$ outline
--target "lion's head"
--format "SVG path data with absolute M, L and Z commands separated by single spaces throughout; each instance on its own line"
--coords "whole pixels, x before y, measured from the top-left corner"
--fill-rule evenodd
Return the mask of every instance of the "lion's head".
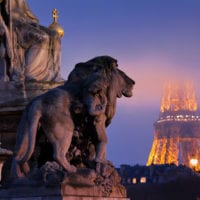
M 90 75 L 94 73 L 106 73 L 107 77 L 112 71 L 112 70 L 117 68 L 117 60 L 109 56 L 99 56 L 85 62 L 82 62 L 75 65 L 75 67 L 69 75 L 68 78 L 68 82 L 81 82 L 85 80 Z
M 87 91 L 86 84 L 88 88 L 88 92 L 92 88 L 96 93 L 96 89 L 100 91 L 99 84 L 103 89 L 103 87 L 102 83 L 106 83 L 106 90 L 107 104 L 110 106 L 107 106 L 107 110 L 106 112 L 108 116 L 108 118 L 112 118 L 115 112 L 116 102 L 116 98 L 121 96 L 130 97 L 132 96 L 132 92 L 135 82 L 122 71 L 118 68 L 117 60 L 109 56 L 99 56 L 85 62 L 76 64 L 76 65 L 73 71 L 69 75 L 67 83 L 73 83 L 78 89 L 80 94 L 83 90 Z M 98 82 L 98 88 L 97 86 L 96 88 L 97 84 Z M 106 79 L 107 81 L 103 80 Z
M 117 81 L 116 79 L 116 83 L 114 83 L 118 89 L 118 93 L 117 97 L 121 97 L 122 95 L 126 97 L 131 97 L 133 94 L 133 88 L 135 84 L 135 81 L 133 80 L 129 77 L 122 71 L 119 69 L 117 69 L 117 71 L 116 76 L 115 74 Z

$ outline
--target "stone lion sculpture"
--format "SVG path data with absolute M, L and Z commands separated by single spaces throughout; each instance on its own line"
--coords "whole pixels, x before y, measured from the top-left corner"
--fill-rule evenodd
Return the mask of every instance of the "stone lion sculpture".
M 76 127 L 76 114 L 81 113 L 85 119 L 88 115 L 92 120 L 92 124 L 95 130 L 91 133 L 97 135 L 97 143 L 95 144 L 96 154 L 95 158 L 97 162 L 102 162 L 106 161 L 106 148 L 107 142 L 106 129 L 115 113 L 116 101 L 117 97 L 125 96 L 128 97 L 132 96 L 132 90 L 135 83 L 132 79 L 128 77 L 125 73 L 118 69 L 116 60 L 108 56 L 100 56 L 86 62 L 77 64 L 74 69 L 70 74 L 65 84 L 49 91 L 46 93 L 37 97 L 30 102 L 23 113 L 17 134 L 16 145 L 11 170 L 11 177 L 13 178 L 26 176 L 26 175 L 30 170 L 28 162 L 33 154 L 35 148 L 37 132 L 39 127 L 42 128 L 48 140 L 53 145 L 53 158 L 68 172 L 76 172 L 76 167 L 70 164 L 70 162 L 66 159 L 66 155 L 70 147 L 74 131 Z
M 74 70 L 70 74 L 68 80 L 70 82 L 76 83 L 78 85 L 82 83 L 85 78 L 90 74 L 95 73 L 93 72 L 102 68 L 103 68 L 106 75 L 108 85 L 106 89 L 106 98 L 107 98 L 105 107 L 104 112 L 97 113 L 98 109 L 94 109 L 94 105 L 102 105 L 95 103 L 92 107 L 92 103 L 96 102 L 100 98 L 95 95 L 90 96 L 92 97 L 88 103 L 83 101 L 85 105 L 89 108 L 93 108 L 95 111 L 95 113 L 89 112 L 89 115 L 94 116 L 92 122 L 94 126 L 97 133 L 97 137 L 98 143 L 96 146 L 96 160 L 102 162 L 106 160 L 106 153 L 107 139 L 106 128 L 111 122 L 116 110 L 116 103 L 117 99 L 123 96 L 128 97 L 132 97 L 132 90 L 135 83 L 132 79 L 128 77 L 125 73 L 118 68 L 117 60 L 111 57 L 107 56 L 101 56 L 90 60 L 85 63 L 80 63 L 76 65 Z

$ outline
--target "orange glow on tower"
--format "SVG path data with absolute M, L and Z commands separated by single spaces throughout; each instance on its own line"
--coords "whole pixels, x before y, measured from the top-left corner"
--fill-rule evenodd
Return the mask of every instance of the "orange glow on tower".
M 191 168 L 191 159 L 195 156 L 196 161 L 197 159 L 196 169 L 200 171 L 200 113 L 198 109 L 198 105 L 195 90 L 191 82 L 184 83 L 170 82 L 164 86 L 164 91 L 161 102 L 160 113 L 159 119 L 154 123 L 154 138 L 152 146 L 147 163 L 147 165 L 156 164 L 169 164 L 173 163 L 177 165 L 183 164 Z
M 164 88 L 164 92 L 161 103 L 160 112 L 163 113 L 167 111 L 172 111 L 170 112 L 177 111 L 197 111 L 198 108 L 196 94 L 192 83 L 191 82 L 183 83 L 180 87 L 180 83 L 176 82 L 169 82 L 171 83 L 167 83 Z

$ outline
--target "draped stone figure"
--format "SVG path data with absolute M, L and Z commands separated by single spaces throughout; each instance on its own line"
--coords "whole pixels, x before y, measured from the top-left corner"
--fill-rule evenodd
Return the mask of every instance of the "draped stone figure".
M 28 4 L 27 4 L 26 0 L 12 0 L 12 4 L 10 0 L 4 0 L 5 4 L 5 7 L 8 13 L 10 12 L 12 13 L 12 17 L 15 19 L 19 19 L 19 18 L 30 21 L 31 22 L 39 23 L 38 22 L 38 21 L 37 17 L 33 14 L 29 8 Z
M 7 76 L 11 81 L 42 81 L 40 82 L 56 81 L 61 79 L 59 74 L 60 70 L 60 36 L 54 31 L 50 29 L 40 25 L 38 20 L 36 16 L 32 13 L 27 4 L 26 0 L 3 0 L 0 2 L 1 16 L 1 24 L 3 24 L 5 35 L 1 37 L 6 37 L 6 43 L 1 41 L 1 46 L 4 44 L 8 55 L 6 60 L 7 64 L 6 68 Z

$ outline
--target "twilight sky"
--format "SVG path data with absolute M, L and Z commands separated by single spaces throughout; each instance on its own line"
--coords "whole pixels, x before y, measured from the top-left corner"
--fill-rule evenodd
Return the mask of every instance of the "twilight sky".
M 59 22 L 65 30 L 65 34 L 62 40 L 62 60 L 61 71 L 62 75 L 65 80 L 76 63 L 86 61 L 96 56 L 105 55 L 109 55 L 118 59 L 119 67 L 136 81 L 133 98 L 118 98 L 117 112 L 107 132 L 109 138 L 108 151 L 108 157 L 117 167 L 121 164 L 140 164 L 142 165 L 146 163 L 153 139 L 153 124 L 158 118 L 163 85 L 164 82 L 170 79 L 192 79 L 196 87 L 198 97 L 200 97 L 200 86 L 199 82 L 200 70 L 200 1 L 198 0 L 43 0 L 39 1 L 33 0 L 27 0 L 32 11 L 39 19 L 41 25 L 48 26 L 52 21 L 51 13 L 53 8 L 59 9 Z

